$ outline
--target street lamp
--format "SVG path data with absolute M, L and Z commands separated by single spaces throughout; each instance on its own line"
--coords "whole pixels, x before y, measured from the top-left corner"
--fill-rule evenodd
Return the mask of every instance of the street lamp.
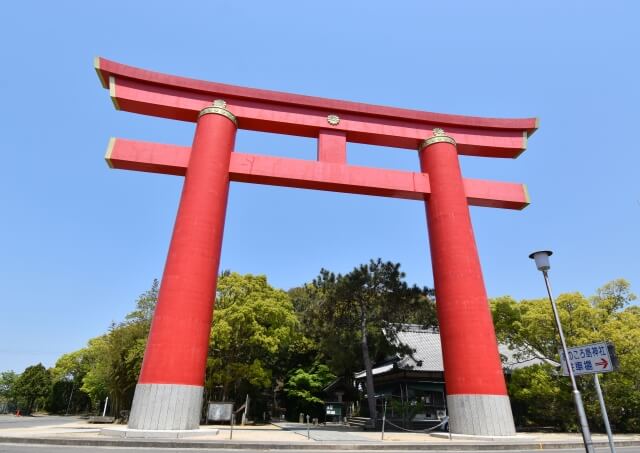
M 538 251 L 529 255 L 529 258 L 534 259 L 536 264 L 537 269 L 543 273 L 545 283 L 555 320 L 557 330 L 561 341 L 562 351 L 570 378 L 573 390 L 574 401 L 579 419 L 585 448 L 587 453 L 594 453 L 594 449 L 589 428 L 584 409 L 580 392 L 578 388 L 568 355 L 566 343 L 558 312 L 555 302 L 552 295 L 550 283 L 548 277 L 548 271 L 550 268 L 549 258 L 553 253 L 550 251 Z

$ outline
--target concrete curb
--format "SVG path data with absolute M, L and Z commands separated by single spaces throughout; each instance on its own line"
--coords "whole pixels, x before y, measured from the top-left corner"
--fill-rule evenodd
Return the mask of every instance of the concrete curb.
M 245 441 L 241 442 L 227 441 L 161 440 L 131 440 L 124 438 L 118 440 L 110 439 L 90 439 L 38 437 L 10 437 L 4 436 L 0 438 L 0 443 L 42 445 L 116 447 L 130 448 L 141 447 L 197 449 L 249 449 L 276 450 L 387 450 L 470 451 L 505 450 L 544 450 L 573 449 L 584 448 L 582 442 L 566 441 L 507 443 L 495 442 L 471 443 L 467 442 L 463 443 L 453 441 L 449 443 L 418 443 L 396 442 L 383 444 L 379 442 L 363 443 L 348 443 L 330 442 L 306 443 Z M 622 440 L 615 443 L 617 447 L 640 446 L 640 440 Z M 608 448 L 608 442 L 594 442 L 594 448 Z

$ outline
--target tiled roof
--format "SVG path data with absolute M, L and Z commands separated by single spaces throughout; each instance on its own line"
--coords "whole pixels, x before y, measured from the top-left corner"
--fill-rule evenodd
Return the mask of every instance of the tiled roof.
M 396 369 L 423 371 L 444 371 L 441 341 L 439 332 L 432 329 L 425 329 L 418 325 L 404 324 L 397 333 L 397 338 L 399 342 L 416 351 L 411 354 L 403 356 L 399 355 L 393 360 Z M 499 351 L 503 360 L 503 367 L 506 372 L 532 365 L 546 362 L 554 365 L 558 364 L 525 354 L 504 344 L 499 344 Z M 385 373 L 395 368 L 387 362 L 373 369 L 373 375 Z M 354 375 L 356 379 L 364 377 L 364 370 Z
M 404 356 L 397 362 L 397 367 L 401 369 L 408 369 L 424 371 L 444 371 L 441 348 L 442 350 L 439 332 L 435 332 L 431 329 L 425 330 L 419 326 L 413 325 L 404 325 L 401 330 L 397 332 L 397 337 L 399 342 L 416 351 L 413 354 Z

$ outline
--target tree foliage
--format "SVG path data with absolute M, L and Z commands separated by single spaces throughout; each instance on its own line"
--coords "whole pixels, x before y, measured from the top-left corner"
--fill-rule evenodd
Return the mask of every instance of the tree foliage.
M 275 289 L 269 285 L 265 276 L 243 275 L 235 273 L 224 273 L 218 281 L 216 304 L 210 342 L 210 351 L 207 368 L 207 386 L 210 393 L 214 393 L 217 388 L 221 389 L 221 396 L 223 400 L 233 399 L 242 400 L 246 394 L 272 388 L 275 383 L 274 379 L 283 377 L 286 373 L 286 369 L 281 368 L 282 358 L 288 354 L 300 334 L 299 323 L 296 317 L 289 297 L 284 291 Z
M 14 386 L 18 376 L 14 371 L 10 370 L 8 371 L 0 372 L 0 398 L 8 399 L 12 399 L 14 396 Z
M 51 390 L 51 376 L 49 371 L 40 363 L 33 366 L 27 367 L 23 373 L 17 378 L 13 387 L 13 392 L 18 401 L 19 407 L 26 413 L 30 413 L 34 410 L 37 402 L 39 407 L 42 407 Z
M 90 368 L 90 364 L 86 359 L 85 348 L 74 352 L 62 355 L 56 362 L 55 366 L 51 369 L 52 383 L 52 391 L 48 399 L 47 406 L 47 410 L 53 413 L 74 413 L 86 411 L 90 409 L 90 399 L 88 395 L 82 391 L 83 380 Z
M 15 386 L 18 376 L 13 370 L 0 372 L 0 410 L 14 410 L 16 405 Z
M 361 265 L 344 275 L 338 274 L 322 269 L 319 276 L 310 284 L 293 292 L 296 308 L 305 312 L 302 316 L 305 326 L 317 343 L 321 358 L 328 363 L 336 374 L 347 375 L 364 368 L 367 373 L 367 396 L 370 417 L 375 418 L 375 392 L 371 370 L 373 362 L 397 351 L 408 352 L 405 347 L 394 340 L 403 323 L 418 323 L 429 326 L 436 325 L 435 307 L 429 296 L 433 293 L 426 288 L 408 285 L 398 263 L 387 262 L 377 259 Z
M 314 416 L 319 415 L 321 406 L 324 402 L 322 390 L 336 378 L 327 365 L 315 362 L 309 369 L 297 368 L 290 372 L 284 389 L 287 396 L 291 404 L 294 408 L 293 412 L 294 414 L 302 412 Z
M 563 328 L 569 347 L 596 342 L 610 341 L 615 345 L 620 364 L 620 370 L 602 376 L 601 384 L 606 397 L 610 421 L 621 431 L 637 431 L 640 427 L 640 318 L 640 307 L 628 305 L 635 299 L 628 282 L 619 278 L 598 289 L 593 297 L 587 298 L 579 293 L 561 294 L 556 300 Z M 577 429 L 571 398 L 571 388 L 567 378 L 559 375 L 556 368 L 549 366 L 537 366 L 514 370 L 509 383 L 509 390 L 519 423 L 525 425 L 553 425 L 561 429 Z M 558 350 L 560 345 L 548 299 L 525 300 L 518 302 L 509 297 L 502 297 L 491 300 L 497 339 L 521 350 L 523 358 L 538 357 L 559 362 Z M 602 427 L 598 404 L 591 376 L 583 376 L 578 378 L 590 424 L 597 428 Z
M 141 366 L 151 321 L 157 300 L 159 283 L 155 279 L 150 289 L 137 297 L 135 310 L 128 314 L 123 322 L 113 323 L 106 334 L 89 340 L 86 347 L 60 357 L 52 371 L 55 386 L 59 389 L 60 395 L 51 399 L 49 406 L 52 411 L 60 412 L 63 408 L 60 399 L 71 397 L 71 390 L 80 392 L 75 394 L 75 410 L 82 410 L 86 408 L 86 402 L 83 398 L 83 394 L 90 399 L 92 409 L 96 412 L 107 396 L 110 398 L 109 413 L 119 416 L 120 411 L 130 407 Z M 71 383 L 71 389 L 64 382 Z
M 364 368 L 371 377 L 371 364 L 392 354 L 412 352 L 394 339 L 404 323 L 437 326 L 431 290 L 408 285 L 398 264 L 377 259 L 362 265 L 343 275 L 323 269 L 312 282 L 285 292 L 269 285 L 266 277 L 225 272 L 219 280 L 214 322 L 212 327 L 205 388 L 209 399 L 233 400 L 240 404 L 248 394 L 256 401 L 272 400 L 276 404 L 278 390 L 283 390 L 292 414 L 300 412 L 319 414 L 323 401 L 322 389 L 338 375 L 347 376 Z M 29 367 L 21 374 L 6 372 L 0 373 L 0 404 L 17 404 L 25 413 L 44 405 L 52 412 L 83 411 L 92 406 L 95 411 L 108 395 L 112 415 L 129 408 L 141 366 L 149 330 L 158 295 L 158 282 L 154 281 L 150 289 L 137 298 L 135 309 L 120 323 L 113 323 L 106 334 L 90 340 L 85 348 L 61 356 L 50 371 L 40 364 Z M 507 296 L 490 300 L 498 340 L 517 349 L 522 360 L 535 357 L 547 360 L 546 364 L 517 369 L 508 377 L 508 387 L 517 423 L 522 426 L 552 426 L 558 429 L 578 430 L 569 380 L 547 361 L 558 362 L 559 344 L 551 309 L 547 298 L 517 301 Z M 590 298 L 578 293 L 561 294 L 556 300 L 569 346 L 609 340 L 615 345 L 620 364 L 620 370 L 602 376 L 601 380 L 614 432 L 640 431 L 640 306 L 630 304 L 636 297 L 625 280 L 619 279 L 605 284 Z M 599 408 L 591 376 L 577 378 L 590 424 L 595 430 L 602 429 Z M 373 380 L 367 382 L 370 414 L 375 415 Z M 264 409 L 253 409 L 255 415 Z

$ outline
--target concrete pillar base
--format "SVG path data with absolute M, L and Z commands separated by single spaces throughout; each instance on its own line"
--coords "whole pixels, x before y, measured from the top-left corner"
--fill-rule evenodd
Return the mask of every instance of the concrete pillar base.
M 177 384 L 137 384 L 130 414 L 128 428 L 139 430 L 194 430 L 199 429 L 203 394 L 203 387 Z
M 447 395 L 447 403 L 450 420 L 451 433 L 480 436 L 515 436 L 515 428 L 508 396 L 498 395 Z

